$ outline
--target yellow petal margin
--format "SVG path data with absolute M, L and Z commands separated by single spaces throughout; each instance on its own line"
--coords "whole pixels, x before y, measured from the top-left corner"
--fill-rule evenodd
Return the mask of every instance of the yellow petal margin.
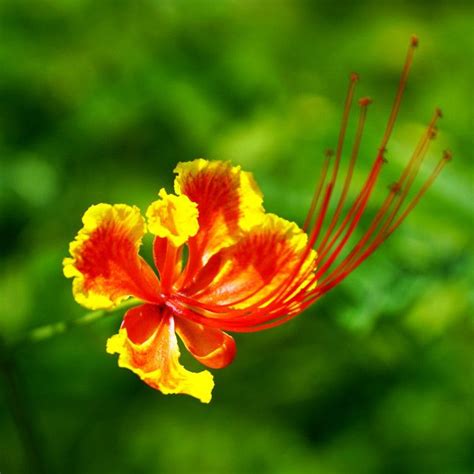
M 229 162 L 219 161 L 208 161 L 204 159 L 197 159 L 190 162 L 182 162 L 177 165 L 174 171 L 177 175 L 174 182 L 175 194 L 184 195 L 197 204 L 199 212 L 199 232 L 194 240 L 204 262 L 221 249 L 233 244 L 239 239 L 242 232 L 250 229 L 261 222 L 264 215 L 263 196 L 251 173 L 242 171 L 240 166 L 232 166 Z
M 208 204 L 207 198 L 212 199 L 215 195 L 206 196 L 206 191 L 212 191 L 214 186 L 219 187 L 224 182 L 228 185 L 228 191 L 232 191 L 236 194 L 221 195 L 219 200 L 213 202 L 212 207 L 221 208 L 224 213 L 232 206 L 239 206 L 238 223 L 243 230 L 249 229 L 260 222 L 264 213 L 263 202 L 263 195 L 251 172 L 242 171 L 240 166 L 232 166 L 229 162 L 216 160 L 212 161 L 201 158 L 188 162 L 179 162 L 173 171 L 177 174 L 174 184 L 176 194 L 181 195 L 190 191 L 189 184 L 197 190 L 203 191 L 202 202 Z M 226 201 L 227 198 L 232 199 L 230 203 Z M 199 199 L 192 200 L 199 203 Z M 199 189 L 202 185 L 203 189 Z
M 145 297 L 153 294 L 159 283 L 151 268 L 137 255 L 145 230 L 145 223 L 138 207 L 121 204 L 114 205 L 106 204 L 99 204 L 90 207 L 83 216 L 83 227 L 69 247 L 70 257 L 63 259 L 64 275 L 68 278 L 73 278 L 73 294 L 78 303 L 90 309 L 110 308 L 118 304 L 125 298 L 129 296 Z
M 106 351 L 111 354 L 119 353 L 118 366 L 132 370 L 147 384 L 165 394 L 189 394 L 204 403 L 210 403 L 214 383 L 212 374 L 206 370 L 198 373 L 187 371 L 179 362 L 180 353 L 174 329 L 174 321 L 172 317 L 163 317 L 162 321 L 152 336 L 141 344 L 134 344 L 127 335 L 127 330 L 123 328 L 115 335 L 108 339 Z
M 162 188 L 159 193 L 161 199 L 153 202 L 148 208 L 146 214 L 148 221 L 148 230 L 155 235 L 162 238 L 168 238 L 176 248 L 183 245 L 188 239 L 196 234 L 199 228 L 197 204 L 193 202 L 186 196 L 182 195 L 180 196 L 170 195 Z

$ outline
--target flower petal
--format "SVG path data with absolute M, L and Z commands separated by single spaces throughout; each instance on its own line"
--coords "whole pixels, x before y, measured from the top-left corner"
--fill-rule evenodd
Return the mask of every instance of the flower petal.
M 138 208 L 120 204 L 116 205 L 101 204 L 89 207 L 82 219 L 84 225 L 68 248 L 72 258 L 63 259 L 65 277 L 73 278 L 73 293 L 77 302 L 91 309 L 111 308 L 130 295 L 149 301 L 157 301 L 160 286 L 157 276 L 144 260 L 137 254 L 145 231 L 145 224 Z
M 285 301 L 312 278 L 315 267 L 316 253 L 312 250 L 306 254 L 307 236 L 297 225 L 272 214 L 265 214 L 263 222 L 249 231 L 233 246 L 222 250 L 216 255 L 197 274 L 189 287 L 190 290 L 200 289 L 193 296 L 196 300 L 206 303 L 221 305 L 230 305 L 236 308 L 244 308 L 259 302 L 273 293 L 272 297 L 265 302 L 264 307 L 275 297 L 283 294 Z M 207 272 L 215 276 L 211 282 L 203 286 L 199 281 L 204 281 Z M 295 288 L 291 289 L 294 284 L 308 274 Z M 217 272 L 215 267 L 218 260 L 221 264 Z
M 149 207 L 146 213 L 148 221 L 148 230 L 156 236 L 169 239 L 174 246 L 178 247 L 182 245 L 187 241 L 189 237 L 196 235 L 199 229 L 197 204 L 193 202 L 185 195 L 176 196 L 167 194 L 163 187 L 159 193 L 160 199 L 152 203 Z
M 175 180 L 175 192 L 179 195 L 183 194 L 198 205 L 199 215 L 199 233 L 191 240 L 203 263 L 207 261 L 210 257 L 221 249 L 234 243 L 241 231 L 249 229 L 261 221 L 264 211 L 262 205 L 262 194 L 250 173 L 244 172 L 238 166 L 234 167 L 229 163 L 220 161 L 209 162 L 203 159 L 198 159 L 191 162 L 179 163 L 175 169 L 177 176 Z
M 176 318 L 176 331 L 190 353 L 199 361 L 208 367 L 217 369 L 222 368 L 230 364 L 233 360 L 236 354 L 236 347 L 234 339 L 229 335 L 218 329 L 210 328 L 197 323 L 192 322 L 182 318 Z
M 128 310 L 119 333 L 108 339 L 107 346 L 107 353 L 119 353 L 118 363 L 120 367 L 128 368 L 138 375 L 145 383 L 165 394 L 187 394 L 197 398 L 204 403 L 208 403 L 211 399 L 211 395 L 214 384 L 212 375 L 207 371 L 195 373 L 186 370 L 179 362 L 180 353 L 174 328 L 174 318 L 158 306 L 147 304 Z

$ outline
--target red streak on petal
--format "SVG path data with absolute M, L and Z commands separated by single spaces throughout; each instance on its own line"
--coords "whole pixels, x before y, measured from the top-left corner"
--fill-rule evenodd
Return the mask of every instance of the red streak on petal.
M 150 302 L 158 301 L 159 283 L 153 271 L 143 259 L 139 257 L 135 242 L 130 239 L 126 230 L 114 221 L 104 223 L 94 231 L 82 245 L 80 252 L 76 257 L 75 265 L 78 271 L 84 275 L 84 290 L 102 291 L 106 294 L 113 296 L 115 294 L 129 294 Z

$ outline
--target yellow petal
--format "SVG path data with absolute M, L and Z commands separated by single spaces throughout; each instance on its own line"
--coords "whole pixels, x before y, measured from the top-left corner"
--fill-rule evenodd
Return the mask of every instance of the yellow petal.
M 107 340 L 107 353 L 119 353 L 118 363 L 120 367 L 127 368 L 133 371 L 147 384 L 165 394 L 188 394 L 198 399 L 205 404 L 210 402 L 214 385 L 213 378 L 210 372 L 206 371 L 195 373 L 186 370 L 179 362 L 180 353 L 174 327 L 174 320 L 172 316 L 161 312 L 157 306 L 151 305 L 143 305 L 128 311 L 120 332 Z M 156 326 L 154 330 L 150 330 L 151 318 Z M 145 333 L 146 339 L 142 340 Z
M 165 190 L 161 189 L 159 193 L 160 199 L 152 203 L 149 207 L 146 213 L 149 231 L 155 235 L 162 238 L 168 238 L 176 248 L 183 245 L 188 239 L 196 234 L 199 228 L 197 204 L 191 201 L 188 197 L 183 195 L 179 196 L 167 194 Z

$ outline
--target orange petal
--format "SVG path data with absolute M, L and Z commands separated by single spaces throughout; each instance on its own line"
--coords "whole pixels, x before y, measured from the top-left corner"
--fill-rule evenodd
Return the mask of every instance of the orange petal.
M 71 258 L 65 258 L 63 262 L 65 276 L 73 279 L 73 292 L 77 302 L 91 309 L 110 308 L 129 296 L 134 296 L 147 301 L 157 301 L 160 286 L 157 276 L 144 260 L 137 254 L 145 231 L 145 224 L 138 208 L 120 204 L 116 205 L 100 204 L 89 208 L 83 216 L 83 227 L 69 247 Z
M 212 375 L 207 371 L 195 373 L 186 370 L 179 362 L 180 353 L 174 328 L 174 318 L 168 313 L 162 310 L 156 305 L 145 304 L 127 311 L 119 333 L 111 337 L 107 342 L 107 353 L 119 353 L 118 363 L 120 367 L 128 368 L 138 375 L 145 383 L 165 394 L 187 394 L 197 398 L 204 403 L 208 403 L 211 399 L 214 384 Z
M 216 161 L 209 162 L 203 159 L 198 159 L 191 162 L 179 163 L 175 169 L 177 176 L 175 180 L 175 191 L 178 195 L 183 194 L 198 205 L 199 217 L 199 231 L 197 235 L 190 239 L 190 249 L 196 251 L 204 263 L 221 249 L 234 243 L 241 231 L 249 229 L 261 221 L 263 214 L 262 195 L 251 174 L 241 171 L 240 167 L 233 167 L 228 162 Z
M 234 339 L 229 335 L 218 329 L 211 328 L 180 318 L 176 318 L 176 330 L 188 350 L 198 361 L 211 368 L 222 368 L 230 364 L 233 360 L 236 354 L 236 347 Z
M 315 267 L 316 254 L 312 249 L 303 261 L 308 237 L 296 224 L 285 220 L 273 214 L 265 214 L 263 222 L 249 231 L 233 246 L 222 250 L 219 255 L 220 262 L 224 262 L 217 272 L 214 264 L 218 260 L 216 255 L 197 274 L 189 289 L 199 288 L 199 292 L 194 294 L 194 298 L 202 302 L 220 305 L 224 304 L 231 305 L 235 308 L 243 308 L 255 304 L 267 297 L 265 306 L 282 291 L 286 291 L 285 300 L 292 295 L 312 278 Z M 215 275 L 214 279 L 204 287 L 198 283 L 201 279 L 205 281 L 205 275 L 208 271 Z M 289 290 L 304 273 L 308 273 L 307 277 L 293 290 Z

